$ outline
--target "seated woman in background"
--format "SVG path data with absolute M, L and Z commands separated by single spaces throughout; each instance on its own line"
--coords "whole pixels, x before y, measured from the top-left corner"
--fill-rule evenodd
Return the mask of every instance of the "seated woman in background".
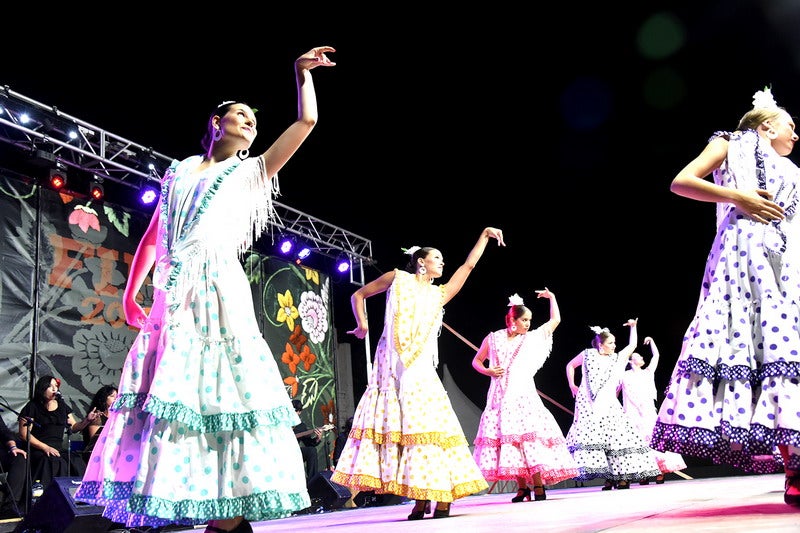
M 79 454 L 70 454 L 64 445 L 66 429 L 72 432 L 81 431 L 100 415 L 96 410 L 89 413 L 85 419 L 76 422 L 71 409 L 61 397 L 59 391 L 60 381 L 49 374 L 38 378 L 34 388 L 33 397 L 20 411 L 19 432 L 23 443 L 30 443 L 30 481 L 39 480 L 44 487 L 48 486 L 54 477 L 69 476 L 83 476 L 85 464 Z
M 89 459 L 104 426 L 108 418 L 110 408 L 113 404 L 117 397 L 118 391 L 117 387 L 112 385 L 105 385 L 96 392 L 88 408 L 90 412 L 95 412 L 99 415 L 92 420 L 82 431 L 84 447 L 81 453 L 84 462 L 88 463 Z

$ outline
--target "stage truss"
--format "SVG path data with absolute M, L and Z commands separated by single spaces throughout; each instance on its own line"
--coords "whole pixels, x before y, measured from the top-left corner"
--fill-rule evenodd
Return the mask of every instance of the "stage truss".
M 92 174 L 98 182 L 109 181 L 138 190 L 147 185 L 159 189 L 161 176 L 175 158 L 166 155 L 67 114 L 54 106 L 49 106 L 11 90 L 9 86 L 0 86 L 0 141 L 25 151 L 45 165 L 64 165 Z M 363 286 L 365 282 L 364 267 L 374 264 L 371 241 L 276 201 L 277 218 L 273 224 L 275 232 L 290 233 L 302 239 L 314 247 L 313 252 L 335 259 L 345 255 L 351 260 L 350 283 Z

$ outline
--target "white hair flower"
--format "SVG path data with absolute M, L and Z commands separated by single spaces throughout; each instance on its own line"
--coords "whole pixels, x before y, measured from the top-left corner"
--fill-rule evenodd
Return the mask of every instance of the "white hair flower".
M 609 329 L 607 328 L 601 328 L 597 326 L 590 326 L 590 330 L 596 334 L 596 335 L 600 335 L 602 333 L 610 333 Z
M 407 249 L 405 248 L 401 248 L 404 254 L 411 255 L 413 255 L 416 251 L 420 250 L 420 246 L 413 246 Z
M 516 293 L 514 293 L 514 294 L 510 296 L 508 300 L 509 300 L 508 306 L 511 307 L 511 306 L 524 305 L 524 302 L 522 298 Z
M 756 92 L 753 96 L 753 109 L 760 109 L 777 110 L 778 106 L 771 92 L 771 87 L 766 87 L 762 90 Z

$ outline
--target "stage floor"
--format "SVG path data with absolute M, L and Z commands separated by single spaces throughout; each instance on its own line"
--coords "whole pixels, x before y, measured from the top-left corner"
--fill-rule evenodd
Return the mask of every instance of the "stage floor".
M 625 532 L 652 533 L 658 531 L 709 531 L 800 532 L 800 510 L 783 503 L 784 475 L 774 475 L 668 480 L 665 484 L 633 485 L 627 490 L 601 491 L 599 486 L 547 490 L 547 500 L 516 503 L 509 502 L 514 493 L 487 494 L 471 496 L 458 500 L 452 505 L 450 517 L 445 519 L 426 518 L 420 521 L 408 522 L 407 516 L 413 507 L 412 503 L 380 507 L 347 509 L 253 524 L 255 533 L 285 533 L 322 528 L 331 533 L 338 531 L 350 533 L 354 530 L 407 532 L 411 527 L 416 531 L 494 533 L 506 531 L 565 532 Z
M 407 517 L 413 506 L 413 502 L 375 507 L 347 508 L 251 524 L 255 533 L 292 533 L 324 529 L 326 533 L 362 531 L 399 532 L 407 533 L 411 527 L 415 531 L 489 533 L 506 531 L 565 532 L 633 532 L 642 533 L 686 531 L 740 532 L 800 532 L 800 511 L 783 503 L 783 474 L 693 479 L 670 479 L 662 485 L 633 485 L 627 490 L 601 491 L 599 486 L 549 489 L 546 500 L 512 504 L 510 500 L 514 493 L 492 493 L 466 497 L 453 504 L 450 518 L 433 520 L 429 514 L 424 520 L 409 522 Z M 169 529 L 169 531 L 203 531 L 202 525 L 192 529 Z M 111 532 L 122 533 L 125 529 L 110 529 Z

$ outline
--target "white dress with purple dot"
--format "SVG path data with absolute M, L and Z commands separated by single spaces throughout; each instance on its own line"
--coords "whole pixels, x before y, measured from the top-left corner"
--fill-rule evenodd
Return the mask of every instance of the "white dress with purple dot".
M 717 204 L 717 233 L 707 259 L 697 310 L 684 337 L 681 351 L 660 409 L 651 444 L 655 449 L 700 457 L 755 473 L 771 473 L 800 468 L 800 355 L 800 224 L 795 215 L 798 198 L 797 189 L 800 171 L 792 161 L 780 155 L 753 130 L 714 133 L 729 140 L 727 160 L 713 174 L 715 184 L 744 190 L 767 189 L 785 210 L 785 220 L 763 224 L 752 220 L 731 204 Z M 789 445 L 790 464 L 784 466 L 777 445 Z

